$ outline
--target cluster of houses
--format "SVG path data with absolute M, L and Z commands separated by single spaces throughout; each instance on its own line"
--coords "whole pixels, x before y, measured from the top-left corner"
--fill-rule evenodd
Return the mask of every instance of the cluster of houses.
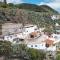
M 49 38 L 48 35 L 45 34 L 41 31 L 45 29 L 44 28 L 40 28 L 40 30 L 37 26 L 37 25 L 28 24 L 24 26 L 22 26 L 22 24 L 11 23 L 7 23 L 3 25 L 2 24 L 2 29 L 3 35 L 2 33 L 3 37 L 0 36 L 0 41 L 1 39 L 4 40 L 9 41 L 13 43 L 13 44 L 17 44 L 15 43 L 19 44 L 23 43 L 27 45 L 27 47 L 31 48 L 38 49 L 46 51 L 54 51 L 52 52 L 56 51 L 60 51 L 60 43 L 59 45 L 60 41 L 60 34 L 51 34 L 51 35 Z

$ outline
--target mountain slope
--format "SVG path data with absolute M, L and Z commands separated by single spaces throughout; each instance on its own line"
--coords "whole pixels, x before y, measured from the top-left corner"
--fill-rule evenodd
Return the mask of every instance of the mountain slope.
M 28 4 L 25 3 L 21 4 L 16 4 L 15 7 L 19 9 L 9 8 L 2 8 L 4 9 L 0 8 L 0 23 L 12 22 L 13 23 L 25 23 L 23 24 L 27 23 L 38 24 L 39 26 L 42 25 L 43 27 L 44 24 L 48 24 L 47 25 L 52 23 L 51 20 L 51 15 L 58 14 L 58 12 L 48 6 L 44 5 L 39 6 L 32 4 Z
M 50 12 L 59 13 L 50 7 L 46 5 L 40 5 L 40 6 L 32 4 L 22 3 L 24 4 L 18 4 L 15 6 L 21 9 L 26 9 L 38 12 Z
M 0 8 L 0 30 L 1 28 L 1 24 L 7 23 L 11 23 L 9 22 L 14 23 L 20 23 L 24 24 L 24 25 L 28 23 L 29 24 L 35 24 L 39 26 L 40 27 L 48 27 L 49 26 L 50 27 L 54 25 L 54 23 L 53 25 L 54 21 L 52 21 L 51 16 L 54 15 L 58 14 L 58 12 L 48 6 L 44 5 L 39 6 L 32 4 L 18 4 L 20 5 L 15 5 L 15 8 L 11 8 L 13 7 L 9 8 L 10 7 L 5 8 Z M 58 20 L 57 21 L 60 25 L 60 20 Z M 1 29 L 0 32 L 1 34 Z

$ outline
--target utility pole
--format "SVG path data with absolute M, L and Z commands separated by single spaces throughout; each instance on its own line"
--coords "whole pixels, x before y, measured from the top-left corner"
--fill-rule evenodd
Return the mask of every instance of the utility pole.
M 0 2 L 4 2 L 2 3 L 7 4 L 7 0 L 0 0 Z
M 7 0 L 2 1 L 5 3 L 3 4 L 7 4 Z

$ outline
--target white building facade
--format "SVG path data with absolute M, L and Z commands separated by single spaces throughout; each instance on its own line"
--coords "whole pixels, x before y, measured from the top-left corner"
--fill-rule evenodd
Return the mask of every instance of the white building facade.
M 28 44 L 27 47 L 37 49 L 47 51 L 56 51 L 56 46 L 51 46 L 47 48 L 46 45 L 46 43 L 42 43 L 40 44 Z
M 26 25 L 28 26 L 24 26 L 23 30 L 23 34 L 29 34 L 33 32 L 38 31 L 38 29 L 37 25 Z
M 28 26 L 23 26 L 25 27 L 21 28 L 21 32 L 14 33 L 10 35 L 10 34 L 4 36 L 4 40 L 8 40 L 11 41 L 15 38 L 18 38 L 23 39 L 27 38 L 29 34 L 33 32 L 37 32 L 38 30 L 37 26 L 35 25 L 26 25 Z

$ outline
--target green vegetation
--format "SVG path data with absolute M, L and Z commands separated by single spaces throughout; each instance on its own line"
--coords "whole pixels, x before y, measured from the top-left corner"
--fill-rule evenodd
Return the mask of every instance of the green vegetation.
M 19 45 L 14 45 L 13 47 L 14 53 L 12 54 L 14 54 L 21 57 L 21 58 L 29 60 L 43 60 L 44 59 L 46 55 L 44 54 L 46 53 L 40 50 L 32 49 L 25 46 L 27 45 L 21 44 L 17 44 Z M 17 52 L 18 52 L 18 53 L 17 54 Z
M 50 35 L 54 32 L 53 27 L 47 26 L 49 27 L 47 27 L 42 31 L 46 33 L 48 34 L 46 35 Z
M 0 24 L 7 23 L 7 22 L 18 23 L 22 23 L 23 25 L 28 23 L 29 24 L 35 24 L 39 27 L 45 27 L 47 31 L 49 32 L 54 28 L 54 22 L 53 20 L 52 22 L 51 16 L 54 15 L 59 15 L 59 13 L 50 7 L 45 5 L 37 6 L 39 5 L 29 4 L 25 3 L 21 4 L 12 4 L 14 3 L 5 4 L 0 2 Z M 54 21 L 58 23 L 60 24 L 60 19 L 58 20 Z M 48 30 L 47 30 L 48 28 L 49 27 L 53 27 L 51 28 Z M 49 30 L 50 30 L 50 31 L 49 31 Z
M 53 20 L 52 22 L 51 15 L 54 13 L 51 14 L 47 12 L 36 12 L 22 9 L 13 9 L 5 8 L 7 9 L 2 8 L 4 9 L 0 9 L 0 23 L 10 22 L 14 23 L 12 22 L 20 23 L 18 22 L 23 23 L 29 23 L 36 24 L 40 27 L 46 27 L 54 25 L 53 24 Z M 60 21 L 60 20 L 56 21 L 60 24 L 60 22 L 57 21 Z M 18 16 L 18 17 L 17 18 L 17 16 Z
M 24 3 L 21 4 L 14 5 L 16 6 L 16 7 L 21 9 L 25 9 L 37 12 L 53 12 L 57 13 L 58 12 L 46 5 L 42 5 L 40 6 L 32 4 Z
M 60 60 L 60 51 L 57 51 L 56 56 L 56 60 Z
M 44 5 L 39 6 L 32 4 L 24 4 L 26 3 L 22 4 L 15 4 L 11 3 L 7 4 L 6 1 L 7 0 L 4 0 L 4 3 L 0 2 L 0 30 L 1 28 L 1 24 L 9 22 L 16 23 L 20 23 L 24 24 L 28 23 L 31 24 L 29 23 L 34 24 L 35 24 L 39 27 L 45 27 L 44 33 L 45 32 L 47 32 L 52 33 L 53 31 L 54 26 L 54 22 L 53 20 L 52 22 L 51 16 L 54 15 L 59 15 L 59 13 L 53 9 L 48 6 Z M 12 52 L 12 56 L 14 54 L 19 54 L 22 58 L 26 59 L 25 58 L 29 60 L 43 60 L 45 57 L 45 52 L 39 50 L 27 48 L 25 45 L 17 45 L 11 46 L 11 42 L 7 41 L 0 41 L 0 56 L 3 55 L 7 56 L 5 55 L 11 55 Z M 60 60 L 60 55 L 57 55 L 57 58 L 55 59 Z M 60 24 L 60 19 L 58 20 L 54 21 L 58 23 Z
M 44 52 L 39 50 L 32 49 L 28 49 L 28 54 L 30 58 L 30 60 L 44 60 L 45 56 L 46 56 Z
M 10 55 L 11 51 L 12 51 L 11 42 L 7 41 L 0 41 L 0 56 L 3 56 L 1 55 L 6 56 Z
M 56 59 L 56 60 L 60 60 L 60 54 L 57 54 Z
M 6 0 L 4 0 L 4 3 L 0 2 L 1 3 L 0 6 L 3 7 L 4 9 L 3 5 L 4 7 L 6 5 L 6 9 L 8 7 L 13 7 L 21 9 L 24 9 L 37 12 L 49 12 L 54 13 L 52 12 L 57 13 L 58 13 L 58 12 L 46 5 L 37 6 L 39 5 L 25 3 L 19 4 L 8 3 L 7 5 Z M 2 4 L 3 6 L 1 6 Z M 5 5 L 4 5 L 4 4 L 5 4 Z
M 1 6 L 0 11 L 0 21 L 1 23 L 10 22 L 8 21 L 13 22 L 19 23 L 18 22 L 22 23 L 20 22 L 25 23 L 31 23 L 36 24 L 40 27 L 48 26 L 53 25 L 53 22 L 51 18 L 52 15 L 58 14 L 58 12 L 48 6 L 44 5 L 38 6 L 39 5 L 29 4 L 24 3 L 22 4 L 12 4 L 14 3 L 5 4 L 0 2 L 0 8 Z M 60 20 L 56 22 L 59 22 L 60 25 Z M 17 16 L 18 16 L 18 17 L 17 18 Z
M 26 45 L 22 44 L 19 44 L 15 45 L 17 44 L 13 45 L 8 41 L 0 41 L 0 56 L 5 56 L 6 58 L 10 56 L 11 57 L 13 57 L 13 55 L 17 55 L 14 57 L 18 57 L 18 56 L 22 58 L 22 59 L 35 60 L 43 60 L 45 57 L 45 52 L 39 50 L 27 48 Z

